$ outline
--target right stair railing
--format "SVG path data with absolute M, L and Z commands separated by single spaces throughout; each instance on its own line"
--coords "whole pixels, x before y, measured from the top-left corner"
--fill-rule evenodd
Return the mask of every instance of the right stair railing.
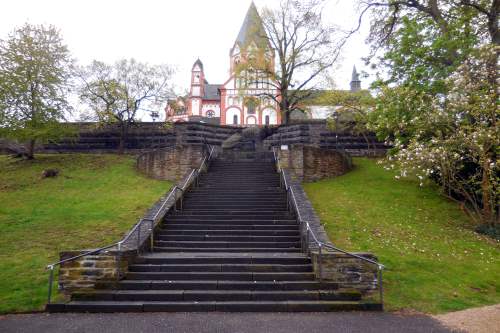
M 280 158 L 273 147 L 273 154 L 276 170 L 280 175 L 280 186 L 285 189 L 287 196 L 287 209 L 294 212 L 296 216 L 300 231 L 302 251 L 307 254 L 309 254 L 309 247 L 310 243 L 314 243 L 318 249 L 318 273 L 320 282 L 322 282 L 323 265 L 322 261 L 323 251 L 324 248 L 339 252 L 349 256 L 363 261 L 373 265 L 377 268 L 377 288 L 379 292 L 379 299 L 383 310 L 383 271 L 385 267 L 384 265 L 378 262 L 344 250 L 323 242 L 319 240 L 311 227 L 309 222 L 303 219 L 296 198 L 293 188 L 288 183 L 285 171 L 280 164 Z

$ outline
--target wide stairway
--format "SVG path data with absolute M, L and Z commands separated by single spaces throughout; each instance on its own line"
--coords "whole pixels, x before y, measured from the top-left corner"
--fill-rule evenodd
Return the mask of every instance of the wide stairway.
M 75 293 L 66 307 L 67 311 L 113 312 L 118 311 L 315 311 L 360 310 L 365 309 L 367 304 L 360 302 L 359 292 L 339 291 L 336 283 L 315 281 L 310 258 L 302 253 L 298 226 L 295 218 L 287 211 L 286 192 L 279 187 L 279 177 L 274 168 L 273 163 L 259 160 L 239 162 L 220 160 L 214 160 L 207 174 L 203 175 L 198 186 L 187 193 L 184 199 L 182 211 L 170 212 L 156 233 L 154 251 L 142 254 L 129 269 L 125 279 L 113 285 L 102 285 L 104 289 L 91 293 Z

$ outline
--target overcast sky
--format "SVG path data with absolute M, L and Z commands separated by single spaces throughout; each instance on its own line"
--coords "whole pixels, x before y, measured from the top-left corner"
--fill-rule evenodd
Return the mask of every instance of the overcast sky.
M 82 64 L 86 64 L 95 59 L 113 63 L 116 59 L 133 57 L 140 61 L 156 64 L 164 63 L 174 65 L 177 71 L 174 80 L 178 92 L 188 88 L 192 65 L 198 56 L 204 64 L 206 78 L 211 83 L 222 83 L 228 78 L 229 62 L 228 55 L 238 33 L 251 0 L 243 0 L 87 0 L 83 1 L 59 0 L 7 0 L 2 3 L 0 14 L 0 38 L 4 38 L 16 27 L 28 22 L 32 24 L 52 24 L 60 29 L 65 42 L 76 59 Z M 348 89 L 353 64 L 360 70 L 365 69 L 361 57 L 366 56 L 368 49 L 364 41 L 367 31 L 367 24 L 361 31 L 348 42 L 344 49 L 343 57 L 334 75 L 336 84 L 340 89 Z M 324 11 L 325 18 L 346 29 L 350 29 L 357 23 L 353 0 L 331 0 Z M 272 7 L 278 4 L 277 0 L 254 0 L 259 10 L 265 6 Z M 365 88 L 369 85 L 366 79 L 361 85 Z

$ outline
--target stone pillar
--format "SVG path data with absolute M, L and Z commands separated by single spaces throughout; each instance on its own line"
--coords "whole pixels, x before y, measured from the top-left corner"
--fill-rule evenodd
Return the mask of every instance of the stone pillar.
M 315 275 L 318 280 L 321 276 L 321 280 L 336 282 L 344 288 L 351 289 L 355 289 L 364 294 L 370 293 L 378 289 L 378 273 L 377 266 L 373 264 L 340 252 L 327 251 L 323 248 L 321 259 L 321 271 L 319 265 L 319 256 L 318 251 L 311 251 L 311 258 Z M 377 262 L 377 257 L 370 253 L 355 253 L 355 254 Z
M 68 294 L 74 291 L 86 291 L 96 289 L 96 284 L 100 282 L 118 282 L 128 270 L 129 261 L 135 255 L 135 251 L 123 252 L 112 251 L 112 252 L 84 256 L 76 260 L 61 264 L 59 271 L 59 288 L 63 293 Z M 66 251 L 60 253 L 60 261 L 69 258 L 91 251 L 87 250 L 84 251 Z

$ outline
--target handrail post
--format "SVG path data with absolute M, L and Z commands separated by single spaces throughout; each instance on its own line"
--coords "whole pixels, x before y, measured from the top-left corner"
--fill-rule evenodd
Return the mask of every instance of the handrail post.
M 173 190 L 174 192 L 174 204 L 173 202 L 174 211 L 177 212 L 177 186 L 175 186 Z
M 117 267 L 116 280 L 118 281 L 120 280 L 120 276 L 121 258 L 121 253 L 122 241 L 121 241 L 117 243 L 117 254 L 116 263 Z
M 382 312 L 384 307 L 383 290 L 383 281 L 382 272 L 383 268 L 379 265 L 378 267 L 379 283 L 379 294 L 380 302 L 382 309 L 381 307 Z
M 49 275 L 48 296 L 47 301 L 48 304 L 51 304 L 51 299 L 52 289 L 54 273 L 54 266 L 51 265 L 47 267 L 50 270 Z
M 323 244 L 319 243 L 318 257 L 319 275 L 319 281 L 321 284 L 322 280 L 322 245 Z
M 306 253 L 310 252 L 309 251 L 309 223 L 306 222 Z
M 139 225 L 137 229 L 137 254 L 140 254 L 140 245 L 141 235 L 142 221 L 143 221 L 142 219 L 139 221 Z
M 290 211 L 290 198 L 289 193 L 289 189 L 290 188 L 286 189 L 286 197 L 287 207 L 287 211 Z
M 180 209 L 182 212 L 183 208 L 183 199 L 184 195 L 183 190 L 179 190 L 181 191 L 180 202 Z
M 151 226 L 150 241 L 150 252 L 154 252 L 154 220 L 152 219 L 149 221 L 151 222 Z

